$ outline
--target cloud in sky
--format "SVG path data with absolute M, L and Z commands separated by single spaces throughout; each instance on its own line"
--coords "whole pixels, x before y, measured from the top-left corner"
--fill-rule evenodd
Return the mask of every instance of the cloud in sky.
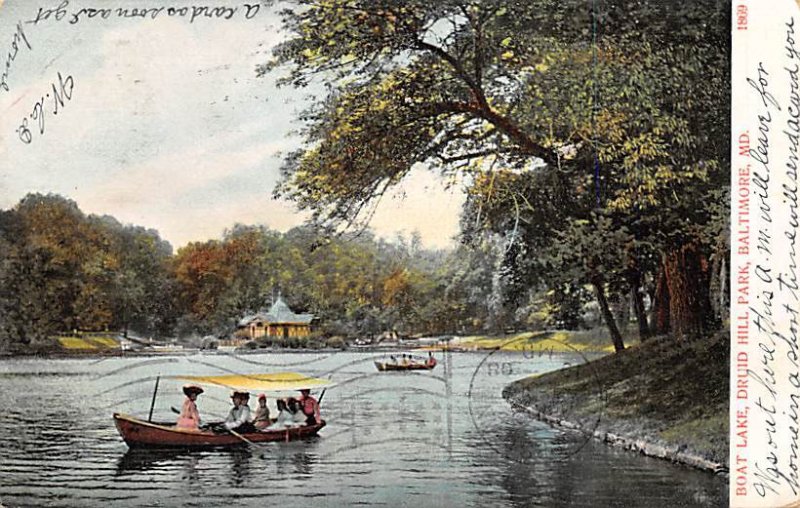
M 11 91 L 0 96 L 0 208 L 10 208 L 28 192 L 55 192 L 74 199 L 86 212 L 113 215 L 121 220 L 156 229 L 177 247 L 191 241 L 217 237 L 235 223 L 258 223 L 283 231 L 301 223 L 306 218 L 289 203 L 272 199 L 272 190 L 279 177 L 280 154 L 298 146 L 298 138 L 289 136 L 297 109 L 303 106 L 302 92 L 275 88 L 270 78 L 255 78 L 255 67 L 269 58 L 269 50 L 280 38 L 276 13 L 264 10 L 249 22 L 240 17 L 217 21 L 158 18 L 154 20 L 98 19 L 71 25 L 66 20 L 24 26 L 33 50 L 18 53 L 9 82 Z M 444 247 L 457 232 L 458 211 L 463 198 L 459 192 L 446 192 L 437 176 L 418 167 L 392 196 L 384 198 L 371 224 L 378 235 L 390 237 L 396 232 L 419 230 L 426 245 Z M 41 95 L 49 90 L 58 73 L 74 76 L 75 85 L 72 100 L 56 115 L 47 115 L 44 135 L 35 134 L 30 146 L 20 142 L 14 131 Z M 12 39 L 17 21 L 34 18 L 34 5 L 13 1 L 5 3 L 0 21 L 0 48 Z M 95 6 L 84 2 L 70 1 L 70 10 Z

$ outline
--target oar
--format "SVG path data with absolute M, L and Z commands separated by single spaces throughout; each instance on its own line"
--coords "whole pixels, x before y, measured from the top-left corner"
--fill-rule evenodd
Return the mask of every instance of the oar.
M 256 444 L 243 436 L 235 431 L 231 429 L 228 429 L 228 432 L 241 440 L 246 443 L 252 446 L 256 446 Z

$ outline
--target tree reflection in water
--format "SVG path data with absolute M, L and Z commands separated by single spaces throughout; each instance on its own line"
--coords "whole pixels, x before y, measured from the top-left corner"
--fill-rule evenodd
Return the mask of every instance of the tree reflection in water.
M 160 470 L 172 465 L 180 459 L 190 456 L 192 452 L 185 450 L 161 450 L 139 449 L 128 449 L 118 460 L 116 466 L 116 476 L 124 476 L 128 474 L 147 472 L 153 470 Z
M 288 443 L 275 443 L 270 446 L 268 451 L 262 454 L 262 457 L 265 461 L 274 463 L 275 467 L 275 472 L 278 477 L 306 476 L 311 477 L 313 474 L 315 465 L 318 461 L 318 457 L 313 451 L 316 447 L 317 438 L 310 438 L 303 441 Z M 312 453 L 308 452 L 312 449 Z
M 665 506 L 689 507 L 727 504 L 725 482 L 717 482 L 709 475 L 699 475 L 693 469 L 677 467 L 665 461 L 638 456 L 628 451 L 610 448 L 603 444 L 593 441 L 582 442 L 579 451 L 575 453 L 575 444 L 583 439 L 580 433 L 558 432 L 549 438 L 519 429 L 510 428 L 498 433 L 498 440 L 504 442 L 509 453 L 504 457 L 495 457 L 496 465 L 502 476 L 500 483 L 516 506 L 530 506 L 533 499 L 540 506 L 561 507 L 581 507 L 592 508 L 634 506 L 642 508 L 661 508 Z M 643 483 L 644 478 L 650 478 L 648 492 L 637 491 L 635 485 Z M 509 460 L 513 449 L 517 460 Z M 653 481 L 660 478 L 665 481 Z
M 316 447 L 316 439 L 309 439 L 301 442 L 283 443 L 271 443 L 255 447 L 238 447 L 230 449 L 194 450 L 161 450 L 129 449 L 117 460 L 115 476 L 147 474 L 151 479 L 163 480 L 166 475 L 173 475 L 176 470 L 180 471 L 180 482 L 191 485 L 201 484 L 203 479 L 208 481 L 215 477 L 232 487 L 241 487 L 259 483 L 259 477 L 277 477 L 281 478 L 304 477 L 311 477 L 319 458 L 314 451 Z M 206 467 L 198 467 L 202 461 Z
M 226 452 L 230 458 L 230 475 L 231 485 L 237 487 L 244 485 L 251 474 L 251 459 L 254 457 L 250 447 L 242 447 L 240 448 L 236 448 Z

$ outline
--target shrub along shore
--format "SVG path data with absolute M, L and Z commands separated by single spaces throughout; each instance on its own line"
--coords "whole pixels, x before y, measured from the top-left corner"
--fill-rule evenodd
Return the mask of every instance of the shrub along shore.
M 663 336 L 584 364 L 517 381 L 506 387 L 503 396 L 512 406 L 552 425 L 592 434 L 596 439 L 650 456 L 665 459 L 718 473 L 727 471 L 728 455 L 729 338 L 727 330 L 702 339 L 679 341 L 672 337 Z

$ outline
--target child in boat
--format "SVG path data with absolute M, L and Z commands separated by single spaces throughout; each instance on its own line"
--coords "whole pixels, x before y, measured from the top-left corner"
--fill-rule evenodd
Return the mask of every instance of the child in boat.
M 195 402 L 198 395 L 204 392 L 202 388 L 196 385 L 185 385 L 182 389 L 186 397 L 183 403 L 181 412 L 175 427 L 185 430 L 199 430 L 200 422 L 199 413 Z
M 305 425 L 307 418 L 301 409 L 299 402 L 293 398 L 288 399 L 288 407 L 289 411 L 292 415 L 292 426 L 297 427 Z
M 274 423 L 267 428 L 267 430 L 282 430 L 293 425 L 293 415 L 289 411 L 287 407 L 286 401 L 282 399 L 277 399 L 276 404 L 279 412 Z
M 262 393 L 259 395 L 258 400 L 259 405 L 256 410 L 255 415 L 253 421 L 254 426 L 258 429 L 263 429 L 271 425 L 271 423 L 269 410 L 267 406 L 267 400 L 266 395 Z

